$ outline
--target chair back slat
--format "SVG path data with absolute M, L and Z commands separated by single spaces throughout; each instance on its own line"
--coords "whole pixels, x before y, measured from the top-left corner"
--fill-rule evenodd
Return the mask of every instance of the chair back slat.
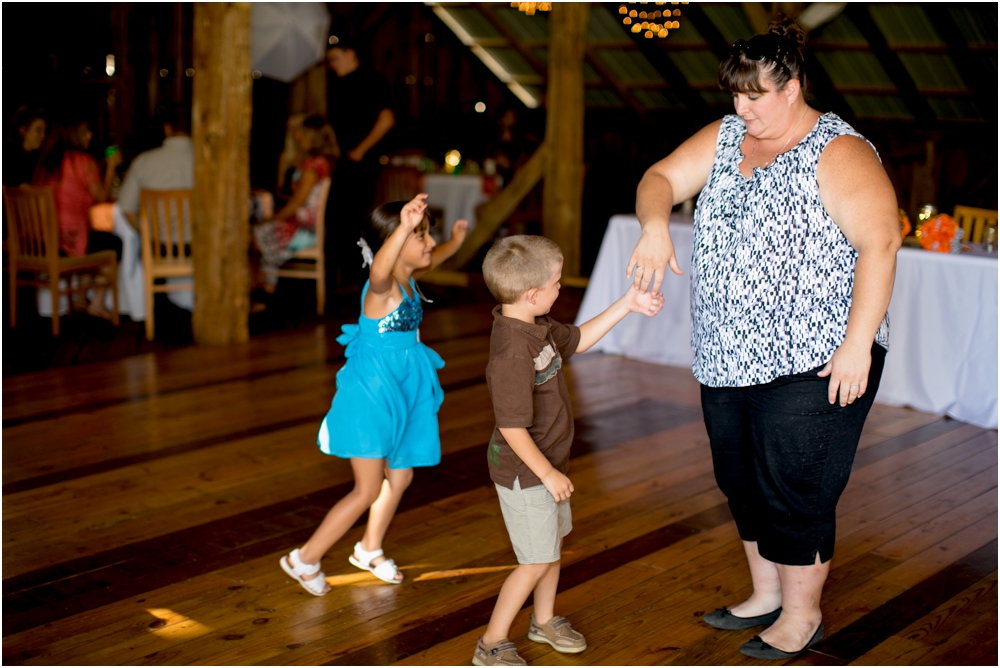
M 57 216 L 52 188 L 24 186 L 12 188 L 4 186 L 3 193 L 11 233 L 9 237 L 13 242 L 10 246 L 10 252 L 21 258 L 44 262 L 58 262 L 59 237 Z
M 325 247 L 325 228 L 326 224 L 325 217 L 329 192 L 331 185 L 331 178 L 327 177 L 321 181 L 319 185 L 321 189 L 318 204 L 319 208 L 317 214 L 315 235 L 317 248 L 322 252 Z
M 191 203 L 192 190 L 161 191 L 144 190 L 140 194 L 140 230 L 143 237 L 143 252 L 148 253 L 150 263 L 154 268 L 160 266 L 186 266 L 192 262 L 190 251 L 192 210 Z
M 960 205 L 955 205 L 953 217 L 963 230 L 963 240 L 969 243 L 977 244 L 982 242 L 983 231 L 987 223 L 996 226 L 998 218 L 998 211 Z

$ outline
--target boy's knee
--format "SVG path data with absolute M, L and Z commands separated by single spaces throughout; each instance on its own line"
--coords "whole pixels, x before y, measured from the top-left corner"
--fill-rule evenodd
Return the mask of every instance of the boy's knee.
M 519 564 L 518 567 L 521 571 L 537 580 L 542 578 L 548 571 L 552 564 L 550 563 L 535 563 L 531 564 Z

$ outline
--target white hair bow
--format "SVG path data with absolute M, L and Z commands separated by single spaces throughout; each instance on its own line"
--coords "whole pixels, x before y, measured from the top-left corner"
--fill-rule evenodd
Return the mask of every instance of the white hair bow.
M 372 250 L 364 238 L 360 238 L 356 244 L 361 248 L 361 252 L 363 260 L 362 268 L 368 267 L 372 265 L 374 257 Z

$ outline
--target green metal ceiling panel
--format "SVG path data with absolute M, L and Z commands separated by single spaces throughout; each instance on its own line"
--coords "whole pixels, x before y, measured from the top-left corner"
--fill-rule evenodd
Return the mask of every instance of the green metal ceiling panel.
M 949 7 L 949 11 L 966 40 L 970 46 L 997 46 L 998 22 L 997 4 L 992 3 L 972 4 L 954 4 Z
M 513 48 L 483 48 L 484 51 L 501 65 L 505 71 L 514 76 L 538 76 L 539 74 L 524 57 Z
M 971 99 L 952 98 L 929 98 L 928 101 L 932 109 L 937 117 L 942 120 L 982 120 L 982 117 Z
M 835 86 L 856 86 L 895 87 L 894 83 L 877 59 L 872 53 L 865 51 L 820 51 L 813 55 L 832 80 Z
M 597 88 L 586 88 L 584 97 L 585 105 L 589 107 L 618 108 L 626 107 L 624 101 L 613 91 L 609 89 Z
M 918 88 L 925 89 L 952 90 L 969 90 L 950 57 L 946 55 L 915 52 L 902 52 L 897 55 L 913 79 Z
M 681 109 L 686 108 L 679 98 L 671 93 L 659 90 L 641 89 L 634 89 L 631 91 L 634 98 L 646 109 Z
M 742 38 L 747 39 L 756 33 L 747 20 L 743 10 L 739 4 L 699 3 L 699 7 L 721 33 L 728 43 L 732 43 L 736 40 Z M 682 10 L 681 23 L 684 19 Z
M 595 55 L 617 80 L 625 82 L 660 82 L 665 81 L 657 71 L 638 50 L 599 49 L 595 51 Z
M 583 73 L 585 82 L 598 82 L 602 81 L 600 74 L 586 61 L 583 64 Z
M 626 32 L 626 28 L 616 16 L 611 14 L 604 6 L 594 4 L 591 9 L 587 37 L 589 41 L 614 41 L 627 43 L 631 41 L 630 35 Z
M 703 37 L 696 29 L 691 21 L 687 19 L 683 15 L 679 18 L 680 28 L 669 31 L 669 35 L 665 41 L 671 44 L 690 46 L 703 46 L 707 47 L 707 42 Z
M 706 103 L 713 107 L 727 107 L 732 110 L 733 108 L 733 98 L 731 93 L 727 91 L 700 91 L 699 94 Z
M 503 39 L 503 35 L 497 30 L 481 12 L 474 8 L 445 6 L 448 12 L 462 27 L 473 39 Z
M 674 50 L 668 52 L 670 58 L 685 77 L 690 84 L 715 84 L 718 80 L 719 63 L 713 52 L 706 50 Z
M 841 13 L 834 20 L 827 24 L 818 28 L 814 33 L 810 34 L 810 39 L 817 39 L 827 42 L 842 44 L 867 44 L 867 41 L 855 25 L 845 13 Z
M 902 100 L 898 97 L 881 95 L 859 95 L 847 94 L 843 96 L 857 117 L 862 118 L 893 120 L 911 120 L 913 117 Z
M 931 22 L 918 4 L 884 4 L 872 3 L 868 5 L 870 14 L 889 45 L 942 45 L 943 41 L 934 29 Z
M 540 12 L 533 16 L 529 16 L 525 13 L 508 6 L 494 9 L 495 14 L 511 32 L 515 34 L 519 40 L 548 40 L 547 21 L 544 13 Z

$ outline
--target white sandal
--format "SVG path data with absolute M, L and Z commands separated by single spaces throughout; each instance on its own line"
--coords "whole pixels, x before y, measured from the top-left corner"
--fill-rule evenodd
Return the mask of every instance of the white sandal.
M 320 562 L 310 565 L 303 563 L 300 558 L 299 549 L 293 549 L 289 555 L 282 556 L 279 563 L 284 572 L 295 580 L 307 591 L 315 596 L 321 596 L 329 592 L 324 590 L 326 586 L 325 575 L 320 570 Z M 307 580 L 302 577 L 319 573 L 316 577 Z M 294 560 L 295 566 L 291 565 Z
M 384 582 L 391 584 L 401 584 L 402 580 L 396 579 L 396 575 L 400 572 L 393 559 L 387 559 L 375 567 L 371 566 L 371 561 L 385 554 L 381 548 L 374 551 L 368 551 L 363 548 L 361 542 L 355 544 L 355 552 L 349 558 L 350 563 L 360 569 L 368 571 Z M 355 554 L 360 556 L 356 559 Z

